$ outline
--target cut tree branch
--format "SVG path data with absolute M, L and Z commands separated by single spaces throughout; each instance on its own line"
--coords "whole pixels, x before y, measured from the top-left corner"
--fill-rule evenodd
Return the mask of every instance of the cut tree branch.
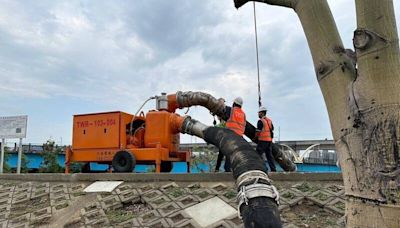
M 294 9 L 295 8 L 297 3 L 300 0 L 257 0 L 254 2 L 259 2 L 268 4 L 273 5 L 281 6 L 290 8 Z M 234 0 L 235 6 L 237 8 L 239 8 L 248 2 L 250 1 L 248 0 Z

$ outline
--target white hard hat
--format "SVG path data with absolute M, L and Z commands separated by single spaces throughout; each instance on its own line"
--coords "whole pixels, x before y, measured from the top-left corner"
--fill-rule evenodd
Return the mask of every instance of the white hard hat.
M 260 107 L 258 112 L 265 112 L 268 110 L 263 106 Z
M 240 97 L 236 97 L 238 98 L 235 98 L 233 103 L 241 106 L 243 105 L 243 99 Z

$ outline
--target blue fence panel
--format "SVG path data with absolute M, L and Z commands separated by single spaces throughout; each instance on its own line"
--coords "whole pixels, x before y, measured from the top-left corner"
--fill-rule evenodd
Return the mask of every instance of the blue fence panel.
M 313 164 L 304 163 L 300 164 L 297 164 L 297 172 L 330 172 L 339 173 L 341 172 L 340 168 L 335 165 L 319 164 Z M 43 159 L 41 155 L 36 153 L 25 153 L 28 160 L 28 169 L 38 169 L 41 165 Z M 187 173 L 187 166 L 186 162 L 174 162 L 173 165 L 172 173 Z M 134 172 L 140 173 L 144 173 L 154 170 L 154 165 L 136 165 Z M 108 165 L 95 163 L 93 161 L 90 165 L 92 171 L 108 171 Z M 11 153 L 7 162 L 8 165 L 12 168 L 16 168 L 17 164 L 17 153 Z M 205 164 L 200 164 L 200 170 L 194 167 L 191 167 L 191 173 L 209 172 L 208 166 Z M 64 167 L 65 158 L 65 154 L 58 154 L 58 162 L 61 167 Z M 283 171 L 281 167 L 276 163 L 277 171 Z M 267 162 L 265 167 L 268 167 Z

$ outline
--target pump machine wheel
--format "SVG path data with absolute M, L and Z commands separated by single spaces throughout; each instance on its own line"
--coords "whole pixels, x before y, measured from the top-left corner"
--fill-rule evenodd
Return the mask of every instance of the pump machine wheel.
M 113 160 L 112 161 L 112 165 L 114 172 L 131 172 L 133 171 L 136 164 L 136 160 L 134 155 L 131 153 L 127 151 L 118 151 L 114 156 Z

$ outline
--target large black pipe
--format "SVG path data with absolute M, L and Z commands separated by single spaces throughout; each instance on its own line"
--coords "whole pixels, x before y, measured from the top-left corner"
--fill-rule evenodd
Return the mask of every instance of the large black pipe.
M 278 196 L 276 189 L 272 185 L 268 177 L 265 165 L 260 155 L 256 153 L 252 146 L 242 137 L 230 130 L 216 127 L 209 127 L 197 121 L 187 117 L 182 125 L 181 132 L 197 136 L 202 138 L 208 143 L 215 145 L 223 154 L 231 159 L 231 166 L 236 183 L 239 192 L 238 196 L 241 200 L 239 204 L 239 210 L 246 228 L 277 228 L 282 227 L 278 207 L 276 200 Z M 257 186 L 255 192 L 260 193 L 259 195 L 252 195 L 242 189 L 250 188 Z M 264 189 L 275 189 L 275 193 L 266 197 Z M 244 204 L 243 199 L 247 199 Z M 257 189 L 258 185 L 262 188 Z M 251 175 L 255 175 L 254 179 Z M 246 196 L 241 198 L 244 194 Z
M 288 171 L 293 172 L 297 170 L 297 166 L 295 164 L 281 149 L 279 145 L 280 144 L 272 143 L 272 153 L 275 160 L 285 171 Z M 256 129 L 251 123 L 247 122 L 246 123 L 245 134 L 248 138 L 252 139 L 253 142 L 257 142 L 256 135 Z
M 180 91 L 176 93 L 176 101 L 179 108 L 182 108 L 196 106 L 198 105 L 207 108 L 212 114 L 220 117 L 225 121 L 229 119 L 231 107 L 225 105 L 223 98 L 216 99 L 216 98 L 209 94 L 201 92 L 191 92 L 193 91 L 182 92 Z M 273 142 L 272 151 L 275 161 L 281 166 L 283 170 L 291 172 L 296 171 L 296 166 L 283 152 L 279 147 L 279 146 L 274 143 Z M 247 120 L 244 134 L 250 139 L 254 142 L 256 142 L 256 128 L 250 123 Z

